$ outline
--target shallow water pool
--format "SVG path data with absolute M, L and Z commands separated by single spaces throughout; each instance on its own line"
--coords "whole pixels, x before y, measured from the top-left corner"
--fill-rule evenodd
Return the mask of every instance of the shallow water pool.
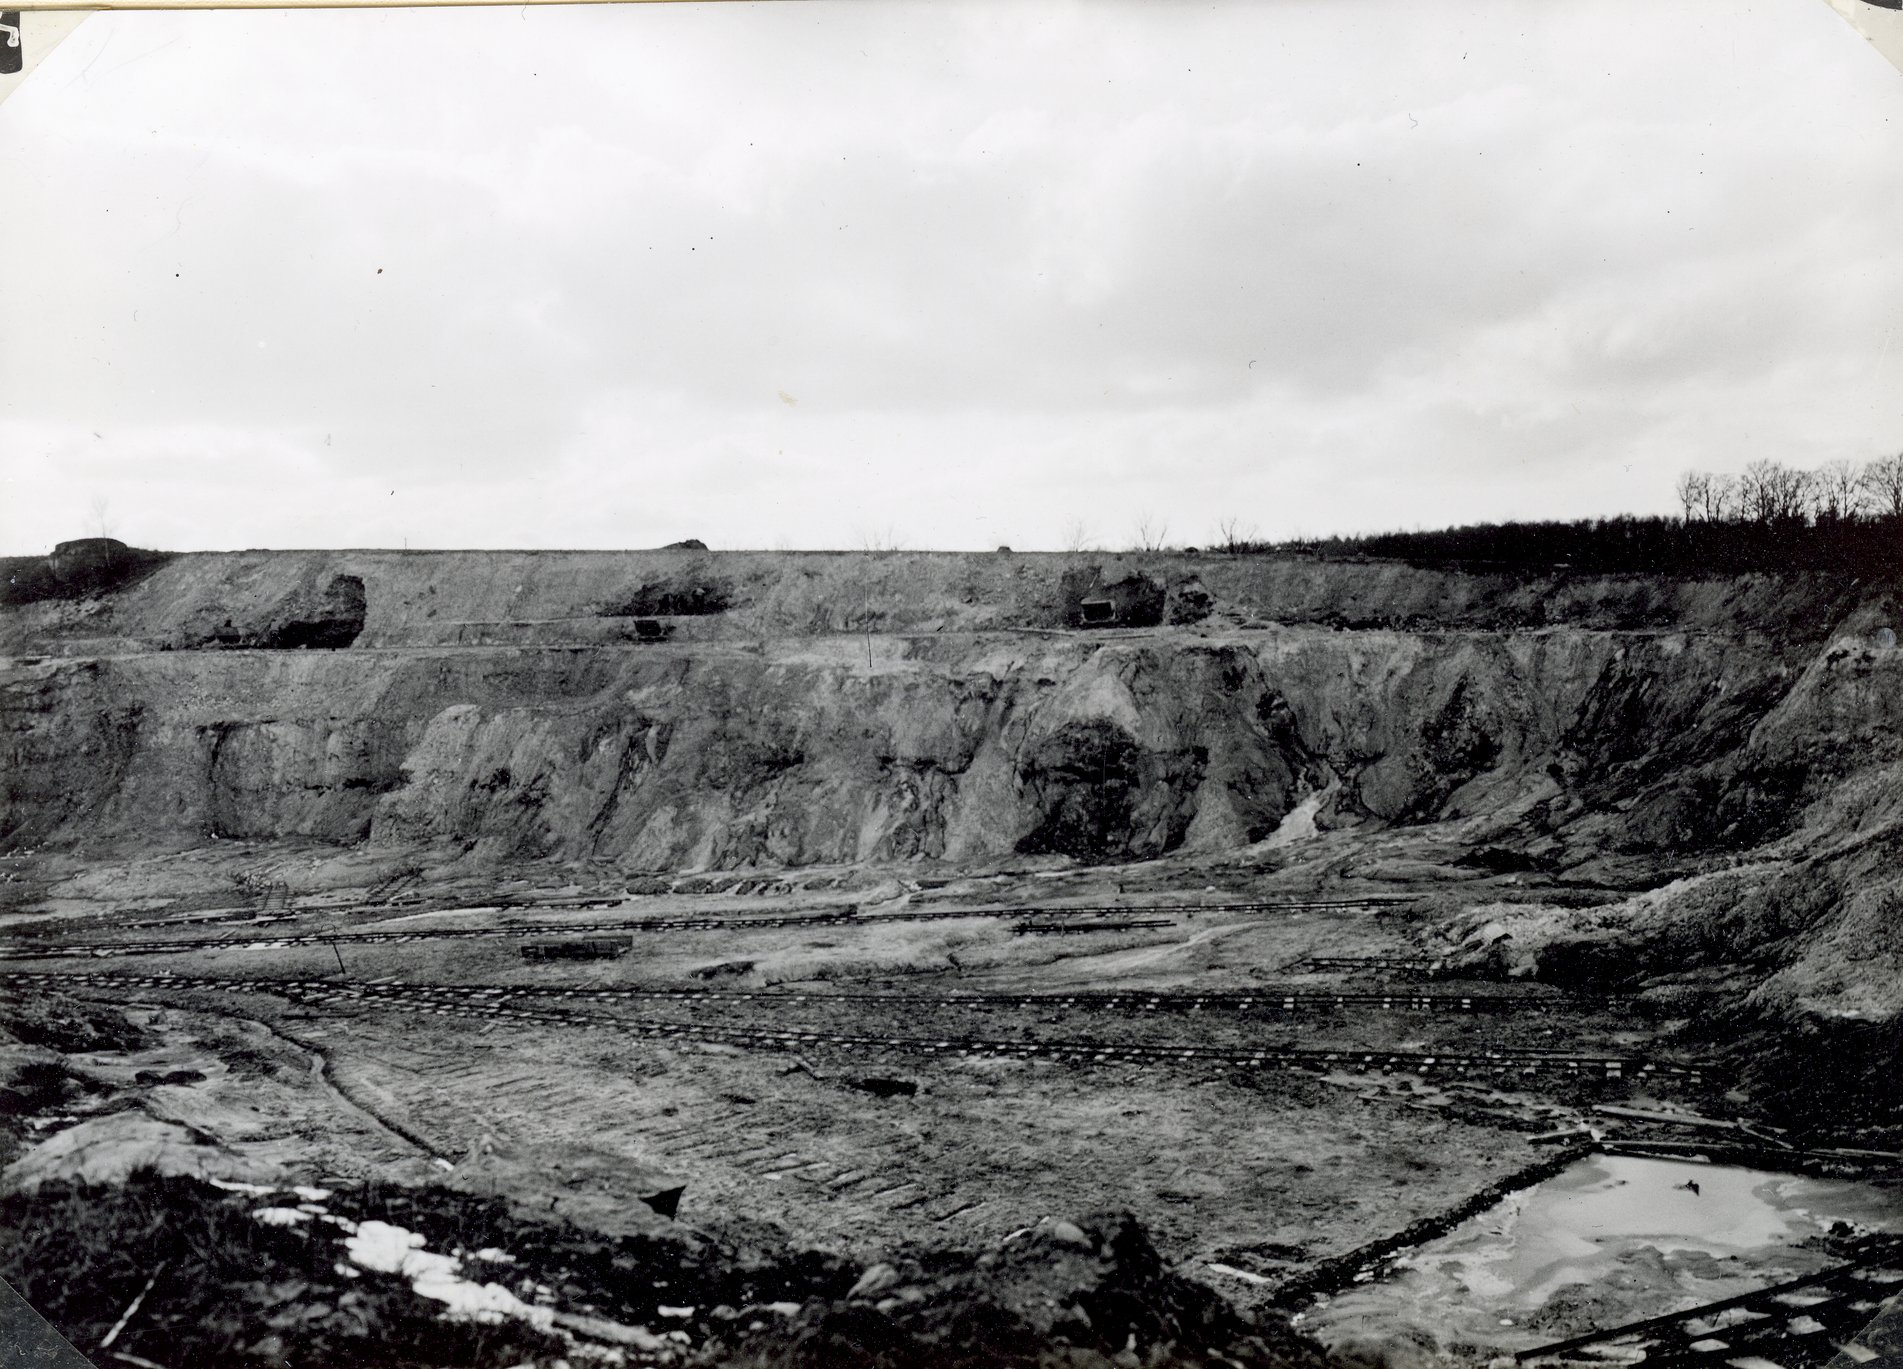
M 1316 1306 L 1301 1324 L 1331 1347 L 1383 1347 L 1395 1364 L 1475 1362 L 1594 1330 L 1731 1296 L 1835 1263 L 1814 1241 L 1839 1221 L 1874 1230 L 1903 1230 L 1903 1191 L 1867 1183 L 1814 1179 L 1731 1166 L 1596 1155 L 1501 1203 L 1404 1257 L 1394 1274 Z

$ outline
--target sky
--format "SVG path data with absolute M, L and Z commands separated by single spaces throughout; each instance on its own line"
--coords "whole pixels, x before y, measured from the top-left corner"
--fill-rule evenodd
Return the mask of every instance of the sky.
M 1121 548 L 1144 538 L 1206 546 L 1226 521 L 1264 538 L 1672 509 L 1675 475 L 1769 458 L 1805 465 L 1903 452 L 1903 78 L 1820 0 L 1238 1 L 1209 5 L 1023 0 L 806 2 L 380 11 L 117 13 L 89 17 L 0 109 L 0 552 L 22 554 L 99 531 L 154 547 L 644 547 L 695 536 L 716 547 Z

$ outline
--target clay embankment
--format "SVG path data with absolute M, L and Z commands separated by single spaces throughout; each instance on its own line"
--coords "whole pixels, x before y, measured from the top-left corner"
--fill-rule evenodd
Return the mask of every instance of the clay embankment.
M 195 844 L 217 836 L 477 847 L 498 859 L 603 857 L 643 871 L 927 858 L 980 864 L 1038 850 L 1106 860 L 1238 848 L 1263 839 L 1306 797 L 1331 794 L 1315 817 L 1323 828 L 1484 816 L 1531 859 L 1556 870 L 1623 847 L 1745 846 L 1787 822 L 1804 779 L 1791 748 L 1753 739 L 1798 677 L 1768 644 L 1712 635 L 1553 631 L 1487 634 L 1277 629 L 1241 634 L 879 641 L 870 653 L 856 640 L 785 641 L 754 648 L 161 653 L 16 665 L 4 677 L 6 803 L 0 828 L 14 844 L 70 843 L 103 854 Z

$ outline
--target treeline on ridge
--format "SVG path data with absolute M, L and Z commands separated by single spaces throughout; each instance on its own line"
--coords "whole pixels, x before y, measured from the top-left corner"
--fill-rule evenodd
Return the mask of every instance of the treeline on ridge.
M 1681 574 L 1765 571 L 1825 571 L 1857 576 L 1889 576 L 1903 569 L 1903 455 L 1863 463 L 1833 462 L 1811 471 L 1762 460 L 1734 476 L 1688 471 L 1677 482 L 1680 516 L 1631 516 L 1569 521 L 1485 523 L 1426 531 L 1392 532 L 1269 544 L 1230 538 L 1220 545 L 1227 553 L 1291 552 L 1333 557 L 1373 557 L 1427 564 L 1457 563 L 1602 572 Z

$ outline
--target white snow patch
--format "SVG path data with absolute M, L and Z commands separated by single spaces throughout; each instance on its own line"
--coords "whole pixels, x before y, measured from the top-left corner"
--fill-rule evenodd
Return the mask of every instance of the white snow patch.
M 1221 1263 L 1211 1262 L 1207 1266 L 1211 1271 L 1236 1278 L 1255 1285 L 1266 1285 L 1274 1281 L 1258 1274 Z
M 290 1227 L 309 1220 L 310 1214 L 291 1208 L 276 1206 L 266 1206 L 254 1210 L 252 1214 L 255 1219 L 268 1225 L 282 1227 Z
M 553 1310 L 524 1303 L 497 1283 L 480 1284 L 459 1277 L 460 1262 L 453 1257 L 423 1250 L 424 1237 L 392 1224 L 373 1220 L 360 1223 L 345 1245 L 351 1259 L 363 1267 L 408 1278 L 416 1294 L 447 1304 L 449 1314 L 492 1323 L 509 1317 L 524 1320 L 544 1331 L 553 1327 Z
M 1333 798 L 1339 787 L 1339 781 L 1335 781 L 1324 789 L 1308 795 L 1285 815 L 1274 832 L 1258 844 L 1258 849 L 1271 850 L 1312 839 L 1320 834 L 1315 820 L 1323 805 Z
M 207 1176 L 207 1182 L 222 1190 L 254 1196 L 265 1196 L 278 1192 L 275 1187 L 219 1179 Z

